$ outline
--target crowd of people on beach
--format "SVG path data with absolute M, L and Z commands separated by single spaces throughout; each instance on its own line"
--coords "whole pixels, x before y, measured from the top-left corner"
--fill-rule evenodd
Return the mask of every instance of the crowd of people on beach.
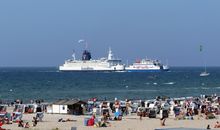
M 189 97 L 177 98 L 157 97 L 152 100 L 130 100 L 126 99 L 125 101 L 119 100 L 117 98 L 113 101 L 109 101 L 103 100 L 105 101 L 98 100 L 95 98 L 87 100 L 87 104 L 81 106 L 82 115 L 85 115 L 84 124 L 85 126 L 102 127 L 111 127 L 111 121 L 121 121 L 124 117 L 128 115 L 132 115 L 136 114 L 139 118 L 141 120 L 146 117 L 151 118 L 159 118 L 160 120 L 161 126 L 166 126 L 165 122 L 167 118 L 172 118 L 176 120 L 194 120 L 196 117 L 198 120 L 202 118 L 207 120 L 217 118 L 220 114 L 220 97 L 216 95 L 208 96 L 202 95 L 199 97 Z M 10 124 L 14 122 L 18 124 L 18 127 L 28 128 L 32 127 L 36 127 L 39 122 L 43 121 L 43 112 L 47 112 L 42 110 L 41 111 L 40 102 L 38 102 L 36 110 L 35 109 L 36 115 L 32 120 L 32 124 L 31 126 L 28 121 L 24 122 L 22 118 L 23 111 L 15 104 L 23 104 L 18 100 L 13 105 L 15 108 L 13 113 L 7 113 L 7 111 L 1 107 L 0 112 L 3 116 L 0 119 L 0 127 L 4 124 Z M 217 121 L 215 124 L 207 126 L 207 129 L 211 127 L 216 128 L 220 128 L 220 123 Z M 57 121 L 60 122 L 64 122 L 75 121 L 72 119 L 67 119 L 65 120 L 62 118 Z M 89 114 L 91 117 L 87 118 Z
M 165 122 L 167 118 L 173 118 L 176 120 L 194 120 L 195 118 L 199 119 L 203 118 L 204 119 L 213 119 L 220 115 L 220 97 L 216 95 L 209 96 L 201 95 L 201 97 L 197 97 L 177 98 L 167 98 L 157 97 L 157 98 L 153 100 L 141 101 L 132 101 L 130 100 L 120 101 L 116 99 L 112 105 L 111 102 L 108 102 L 104 101 L 97 106 L 98 105 L 93 105 L 93 109 L 92 112 L 93 116 L 92 117 L 88 122 L 88 126 L 92 126 L 96 124 L 94 123 L 90 123 L 95 121 L 94 117 L 96 117 L 93 115 L 97 115 L 97 110 L 98 108 L 100 112 L 102 116 L 103 114 L 103 119 L 106 119 L 105 122 L 107 121 L 116 120 L 120 120 L 124 119 L 122 117 L 127 115 L 131 115 L 131 113 L 136 113 L 141 121 L 143 117 L 156 118 L 159 114 L 161 125 L 161 126 L 165 126 Z M 216 124 L 212 127 L 215 128 L 220 128 L 219 123 L 220 122 L 216 122 Z M 110 115 L 114 115 L 114 118 L 111 118 Z M 102 113 L 102 110 L 107 111 Z M 113 113 L 114 114 L 109 114 L 109 112 Z M 87 110 L 90 110 L 89 106 Z M 109 116 L 106 116 L 106 112 L 107 114 Z

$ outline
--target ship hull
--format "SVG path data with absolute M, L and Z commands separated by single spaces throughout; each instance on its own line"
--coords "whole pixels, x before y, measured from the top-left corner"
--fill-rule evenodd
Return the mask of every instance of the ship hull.
M 148 69 L 146 70 L 147 69 L 143 70 L 139 69 L 140 70 L 135 69 L 137 70 L 133 69 L 133 70 L 126 69 L 127 72 L 159 72 L 168 71 L 170 70 L 157 69 Z
M 120 66 L 114 66 L 110 68 L 100 67 L 90 67 L 92 66 L 88 67 L 68 67 L 60 66 L 59 70 L 62 72 L 123 72 L 125 69 L 126 68 L 122 65 L 118 65 Z
M 58 70 L 61 72 L 126 72 L 123 70 Z

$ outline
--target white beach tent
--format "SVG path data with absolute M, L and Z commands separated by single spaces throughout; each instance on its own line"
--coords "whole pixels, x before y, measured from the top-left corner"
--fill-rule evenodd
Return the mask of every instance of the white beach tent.
M 83 105 L 87 103 L 85 102 L 84 102 L 78 99 L 61 99 L 63 100 L 59 100 L 53 103 L 52 104 L 52 109 L 51 113 L 58 114 L 81 114 L 83 113 L 78 111 L 81 107 L 81 111 L 82 111 L 82 103 Z
M 66 101 L 67 102 L 69 100 L 64 100 L 66 99 L 62 100 L 59 100 L 53 103 L 52 106 L 52 113 L 57 114 L 67 114 L 68 113 L 67 106 L 68 105 L 64 105 Z

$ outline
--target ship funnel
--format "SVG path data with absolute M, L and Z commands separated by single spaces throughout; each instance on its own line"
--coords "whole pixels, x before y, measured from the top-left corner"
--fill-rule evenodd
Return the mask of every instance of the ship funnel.
M 82 55 L 82 59 L 83 61 L 88 60 L 92 59 L 91 58 L 91 53 L 89 51 L 85 50 L 84 51 Z
M 112 60 L 113 58 L 113 54 L 111 48 L 109 47 L 108 60 Z

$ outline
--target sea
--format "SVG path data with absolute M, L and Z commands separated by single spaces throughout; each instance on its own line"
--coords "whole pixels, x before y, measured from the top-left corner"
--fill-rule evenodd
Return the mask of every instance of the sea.
M 200 77 L 199 74 L 205 69 L 201 67 L 171 67 L 171 71 L 165 72 L 132 73 L 126 72 L 78 72 L 59 72 L 57 67 L 2 67 L 0 70 L 0 100 L 12 100 L 19 99 L 28 101 L 29 100 L 34 100 L 41 99 L 49 102 L 61 99 L 73 99 L 78 98 L 84 100 L 95 98 L 102 100 L 113 100 L 116 98 L 122 100 L 129 99 L 140 100 L 138 99 L 144 100 L 153 99 L 159 96 L 172 98 L 179 97 L 192 97 L 190 96 L 198 97 L 202 95 L 211 95 L 215 94 L 220 95 L 220 67 L 208 67 L 207 69 L 210 75 L 206 77 Z

